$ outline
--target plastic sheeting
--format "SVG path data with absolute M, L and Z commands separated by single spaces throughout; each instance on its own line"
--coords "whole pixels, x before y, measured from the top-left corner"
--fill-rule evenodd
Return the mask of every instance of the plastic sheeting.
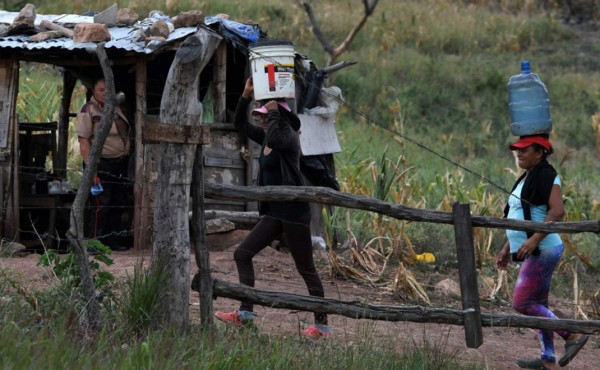
M 248 25 L 218 17 L 208 16 L 210 17 L 205 17 L 205 24 L 211 26 L 215 24 L 219 24 L 219 31 L 222 35 L 231 40 L 238 40 L 240 38 L 246 41 L 253 43 L 257 42 L 261 38 L 267 37 L 265 33 L 261 31 L 258 25 Z

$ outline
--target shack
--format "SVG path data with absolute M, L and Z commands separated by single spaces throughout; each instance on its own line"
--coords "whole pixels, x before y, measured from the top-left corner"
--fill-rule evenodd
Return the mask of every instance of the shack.
M 136 249 L 148 248 L 152 240 L 152 209 L 156 176 L 155 155 L 156 142 L 147 141 L 144 134 L 159 114 L 163 88 L 177 48 L 200 27 L 209 27 L 224 37 L 209 65 L 200 74 L 200 97 L 209 121 L 202 123 L 210 129 L 210 144 L 204 148 L 205 181 L 238 185 L 253 185 L 256 172 L 257 148 L 238 135 L 232 123 L 234 110 L 248 74 L 248 46 L 265 35 L 256 24 L 242 24 L 229 20 L 227 16 L 204 17 L 200 11 L 187 12 L 172 19 L 159 12 L 141 20 L 130 10 L 117 9 L 116 5 L 98 14 L 78 15 L 40 15 L 28 6 L 19 13 L 0 10 L 0 237 L 34 247 L 43 242 L 51 248 L 58 248 L 64 243 L 74 191 L 64 181 L 67 177 L 67 159 L 70 132 L 74 132 L 74 119 L 78 107 L 71 106 L 73 92 L 78 82 L 86 86 L 102 72 L 96 54 L 88 52 L 97 47 L 97 40 L 82 40 L 70 34 L 76 25 L 101 24 L 108 32 L 104 47 L 112 63 L 116 91 L 124 92 L 126 99 L 122 108 L 135 130 L 135 147 L 130 159 L 130 177 L 133 189 L 131 216 L 123 222 L 131 222 L 131 242 Z M 41 63 L 60 67 L 62 78 L 62 95 L 57 122 L 21 122 L 16 114 L 19 92 L 20 67 L 23 63 Z M 327 91 L 327 107 L 312 113 L 300 114 L 302 122 L 302 147 L 305 155 L 318 156 L 330 173 L 335 173 L 332 153 L 340 151 L 334 127 L 336 93 L 340 99 L 339 90 Z M 297 82 L 294 109 L 302 113 L 319 104 L 320 87 L 316 92 L 313 85 L 307 82 L 319 72 L 311 61 L 297 53 L 295 59 Z M 207 209 L 241 212 L 256 211 L 256 203 L 206 201 Z M 322 220 L 318 212 L 313 223 L 315 235 L 322 235 Z M 159 20 L 169 27 L 167 34 L 154 35 Z M 51 158 L 51 166 L 47 166 L 47 158 Z

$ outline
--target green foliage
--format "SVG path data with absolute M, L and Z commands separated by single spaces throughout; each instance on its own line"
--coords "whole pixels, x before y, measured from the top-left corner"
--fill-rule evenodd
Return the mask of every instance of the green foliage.
M 51 267 L 54 274 L 66 288 L 73 289 L 79 287 L 81 283 L 80 274 L 75 261 L 75 254 L 71 251 L 62 257 L 55 249 L 50 249 L 40 256 L 37 266 Z M 110 282 L 114 281 L 114 277 L 111 273 L 100 269 L 100 262 L 110 267 L 114 262 L 109 256 L 111 252 L 110 248 L 97 240 L 88 240 L 87 249 L 94 251 L 93 259 L 89 263 L 90 269 L 95 283 L 98 288 L 106 287 Z

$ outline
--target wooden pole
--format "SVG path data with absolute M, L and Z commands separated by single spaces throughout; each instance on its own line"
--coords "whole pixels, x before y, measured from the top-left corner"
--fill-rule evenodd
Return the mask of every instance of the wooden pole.
M 2 222 L 1 228 L 3 237 L 19 241 L 20 218 L 19 201 L 19 160 L 18 156 L 19 144 L 18 139 L 19 135 L 18 124 L 18 117 L 16 113 L 16 103 L 18 94 L 19 80 L 19 72 L 20 64 L 18 59 L 0 59 L 0 78 L 3 78 L 0 89 L 0 98 L 4 108 L 0 110 L 0 148 L 9 150 L 2 154 L 1 160 L 5 162 L 4 168 L 0 170 L 4 171 L 4 177 L 3 181 L 5 185 L 4 189 L 0 194 L 1 209 L 2 215 L 0 219 Z
M 402 220 L 449 224 L 453 224 L 453 213 L 426 209 L 416 209 L 364 196 L 334 191 L 333 189 L 322 187 L 270 186 L 253 187 L 249 186 L 239 186 L 211 183 L 206 183 L 205 188 L 205 198 L 245 201 L 294 201 L 315 202 L 347 208 L 360 209 L 378 213 Z M 600 233 L 600 223 L 596 221 L 570 222 L 538 222 L 501 218 L 478 216 L 471 216 L 472 227 L 481 227 L 550 233 L 556 232 L 573 233 L 589 232 Z
M 213 107 L 214 115 L 214 122 L 222 123 L 226 122 L 226 92 L 227 70 L 227 42 L 222 41 L 217 49 L 214 58 L 214 74 L 212 83 L 213 87 L 213 93 L 214 103 Z
M 464 322 L 466 343 L 469 348 L 478 348 L 483 342 L 483 336 L 481 324 L 481 316 L 478 291 L 473 238 L 473 233 L 469 205 L 465 204 L 453 203 L 453 215 L 459 272 L 462 302 L 465 312 Z
M 362 300 L 346 301 L 280 292 L 261 290 L 244 285 L 213 279 L 213 291 L 215 296 L 251 302 L 266 307 L 332 314 L 339 315 L 354 319 L 364 319 L 390 321 L 405 321 L 425 323 L 442 323 L 456 325 L 464 325 L 465 317 L 469 312 L 454 309 L 425 307 L 415 305 L 397 306 L 377 305 L 366 303 Z M 488 327 L 519 327 L 547 329 L 551 330 L 562 329 L 572 332 L 589 334 L 600 333 L 600 320 L 557 320 L 548 318 L 490 313 L 482 313 L 482 325 Z
M 63 72 L 63 89 L 59 111 L 58 134 L 58 146 L 54 160 L 55 166 L 54 170 L 57 175 L 62 178 L 67 178 L 67 161 L 68 147 L 69 125 L 70 117 L 69 112 L 73 91 L 75 87 L 77 79 L 72 74 L 65 69 Z
M 204 193 L 204 179 L 203 150 L 202 145 L 198 145 L 196 151 L 194 162 L 192 186 L 192 206 L 193 208 L 191 226 L 192 224 L 192 236 L 194 241 L 195 259 L 197 265 L 199 269 L 200 279 L 200 285 L 199 289 L 200 297 L 200 316 L 202 329 L 214 329 L 213 306 L 213 295 L 210 262 L 208 246 L 206 240 L 206 231 Z
M 189 322 L 189 261 L 190 257 L 189 206 L 190 189 L 194 159 L 196 154 L 196 144 L 164 143 L 160 145 L 158 160 L 158 177 L 156 187 L 156 199 L 153 225 L 155 233 L 152 264 L 154 268 L 165 269 L 166 281 L 160 286 L 161 306 L 160 314 L 163 321 L 171 326 L 186 329 Z M 160 121 L 164 124 L 202 125 L 202 103 L 198 100 L 199 76 L 204 67 L 208 64 L 222 38 L 217 33 L 200 27 L 195 34 L 187 38 L 177 50 L 166 81 L 160 108 Z
M 134 220 L 133 225 L 134 245 L 134 249 L 139 250 L 146 248 L 147 240 L 148 216 L 148 188 L 145 162 L 149 158 L 145 155 L 146 147 L 142 142 L 142 135 L 146 113 L 147 62 L 146 58 L 140 58 L 136 63 L 136 82 L 135 86 L 136 100 L 135 127 L 135 162 L 134 203 Z

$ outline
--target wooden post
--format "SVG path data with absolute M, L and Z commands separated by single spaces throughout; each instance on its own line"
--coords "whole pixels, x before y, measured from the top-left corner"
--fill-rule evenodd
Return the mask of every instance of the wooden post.
M 147 62 L 146 58 L 141 58 L 136 63 L 136 82 L 135 86 L 136 100 L 135 127 L 135 162 L 134 203 L 134 219 L 133 223 L 134 249 L 139 250 L 146 248 L 147 238 L 148 214 L 148 191 L 147 178 L 144 164 L 147 159 L 145 155 L 146 146 L 142 142 L 142 135 L 146 111 Z
M 64 69 L 63 76 L 63 89 L 59 111 L 58 134 L 58 147 L 55 153 L 56 157 L 53 159 L 54 171 L 60 178 L 67 178 L 67 161 L 68 147 L 69 125 L 70 116 L 69 115 L 69 109 L 73 91 L 75 87 L 77 80 L 71 73 Z
M 194 242 L 195 260 L 199 269 L 200 279 L 200 316 L 202 329 L 214 329 L 213 306 L 213 295 L 210 262 L 208 246 L 206 240 L 206 233 L 204 193 L 204 176 L 203 153 L 202 145 L 198 145 L 196 151 L 194 162 L 192 186 L 192 206 L 193 208 L 191 226 L 192 224 L 192 235 Z
M 16 105 L 19 83 L 19 61 L 15 59 L 0 59 L 0 170 L 3 174 L 1 179 L 3 188 L 0 194 L 0 230 L 5 238 L 19 240 L 20 219 L 19 206 L 18 167 L 18 118 L 16 114 Z
M 456 202 L 453 205 L 453 215 L 459 272 L 462 302 L 464 311 L 470 310 L 465 315 L 464 322 L 466 343 L 469 348 L 478 348 L 483 342 L 483 338 L 481 322 L 481 316 L 475 262 L 473 234 L 469 204 L 460 204 Z
M 213 87 L 213 98 L 214 103 L 213 107 L 214 115 L 214 122 L 219 123 L 225 123 L 227 119 L 226 116 L 226 92 L 227 70 L 227 43 L 223 40 L 215 52 L 214 63 L 214 74 L 212 83 Z
M 160 312 L 162 320 L 169 325 L 183 329 L 187 328 L 189 321 L 189 291 L 190 283 L 189 274 L 190 244 L 189 221 L 189 199 L 193 165 L 196 152 L 196 144 L 190 144 L 163 142 L 160 146 L 158 161 L 158 177 L 156 185 L 156 199 L 153 225 L 155 234 L 152 264 L 155 268 L 165 268 L 166 282 L 159 287 L 161 299 L 161 308 Z M 212 57 L 222 37 L 216 33 L 200 27 L 195 34 L 187 38 L 177 50 L 166 81 L 160 108 L 160 120 L 162 124 L 202 125 L 202 103 L 198 100 L 199 76 Z

